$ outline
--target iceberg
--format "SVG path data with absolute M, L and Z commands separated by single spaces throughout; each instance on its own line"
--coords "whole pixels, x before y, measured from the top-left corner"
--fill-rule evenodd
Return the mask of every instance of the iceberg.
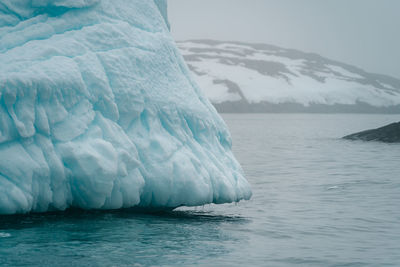
M 244 177 L 241 167 L 231 152 L 231 137 L 224 122 L 194 81 L 170 34 L 165 0 L 0 0 L 0 214 L 8 214 L 62 210 L 72 207 L 87 209 L 114 209 L 134 207 L 161 208 L 235 202 L 252 197 L 250 186 Z

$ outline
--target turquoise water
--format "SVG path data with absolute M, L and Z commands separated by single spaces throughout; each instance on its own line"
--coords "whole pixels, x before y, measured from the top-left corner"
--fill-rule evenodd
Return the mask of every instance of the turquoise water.
M 253 187 L 253 197 L 251 201 L 219 206 L 215 205 L 193 208 L 182 208 L 170 212 L 141 213 L 128 210 L 105 212 L 95 212 L 71 211 L 60 213 L 0 217 L 0 266 L 146 266 L 151 265 L 174 266 L 178 265 L 223 266 L 400 266 L 400 145 L 346 141 L 338 138 L 360 130 L 377 127 L 400 120 L 400 116 L 390 115 L 367 115 L 257 114 L 225 114 L 224 117 L 231 131 L 234 143 L 234 151 Z

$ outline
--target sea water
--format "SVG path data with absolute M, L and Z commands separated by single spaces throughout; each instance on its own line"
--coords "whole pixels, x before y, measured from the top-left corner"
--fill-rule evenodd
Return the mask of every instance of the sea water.
M 253 197 L 250 201 L 227 205 L 210 205 L 194 208 L 180 208 L 174 211 L 140 212 L 131 210 L 109 211 L 83 211 L 71 210 L 66 212 L 11 216 L 0 216 L 0 266 L 188 266 L 192 265 L 209 266 L 400 266 L 400 144 L 341 140 L 342 136 L 358 131 L 377 127 L 400 120 L 400 115 L 310 114 L 224 114 L 223 118 L 229 126 L 233 140 L 233 149 L 253 189 Z

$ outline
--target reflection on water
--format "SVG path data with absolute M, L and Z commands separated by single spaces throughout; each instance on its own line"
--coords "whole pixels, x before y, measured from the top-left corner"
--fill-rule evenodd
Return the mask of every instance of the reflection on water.
M 365 129 L 374 128 L 400 119 L 397 115 L 362 115 L 262 114 L 226 114 L 224 118 L 231 130 L 235 153 L 253 187 L 253 197 L 251 201 L 225 205 L 210 205 L 194 208 L 182 208 L 172 211 L 142 213 L 135 210 L 105 211 L 90 211 L 71 210 L 64 213 L 55 213 L 0 217 L 0 265 L 19 266 L 175 266 L 330 266 L 400 266 L 400 144 L 386 144 L 374 142 L 354 142 L 340 139 L 342 136 Z
M 8 255 L 0 258 L 0 265 L 37 265 L 38 263 L 48 265 L 90 265 L 94 266 L 103 265 L 127 265 L 135 263 L 143 265 L 174 265 L 178 262 L 185 263 L 189 258 L 191 263 L 202 260 L 206 257 L 218 257 L 229 252 L 226 247 L 220 245 L 225 242 L 235 242 L 234 238 L 220 230 L 227 225 L 241 225 L 246 224 L 246 219 L 236 216 L 228 216 L 199 211 L 176 211 L 152 212 L 146 213 L 127 209 L 116 211 L 91 211 L 71 210 L 64 212 L 0 217 L 0 255 Z

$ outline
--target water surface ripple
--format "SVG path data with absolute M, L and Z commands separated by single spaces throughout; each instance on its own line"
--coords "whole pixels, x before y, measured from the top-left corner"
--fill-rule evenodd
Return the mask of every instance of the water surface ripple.
M 174 211 L 146 213 L 129 210 L 111 211 L 82 211 L 72 210 L 62 213 L 38 214 L 0 217 L 0 266 L 166 266 L 189 265 L 212 266 L 400 266 L 400 145 L 340 140 L 341 136 L 362 130 L 377 127 L 400 120 L 397 115 L 374 115 L 264 114 L 225 114 L 224 118 L 232 133 L 235 154 L 243 167 L 254 193 L 251 201 L 227 205 L 210 205 L 194 208 L 180 208 Z

